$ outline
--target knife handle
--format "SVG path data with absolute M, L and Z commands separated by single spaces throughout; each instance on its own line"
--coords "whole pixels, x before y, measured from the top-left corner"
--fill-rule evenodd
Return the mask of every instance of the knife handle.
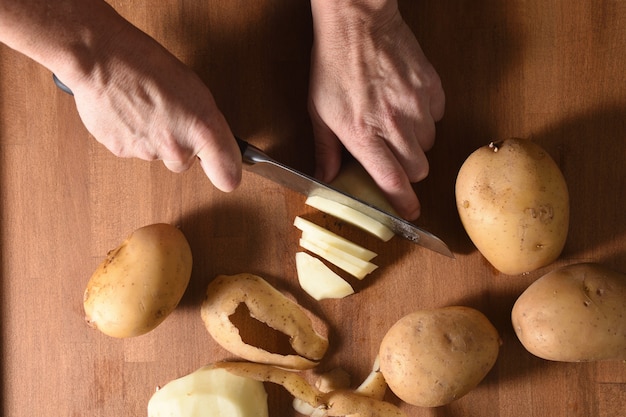
M 236 136 L 234 136 L 241 152 L 242 158 L 243 163 L 247 165 L 253 165 L 259 162 L 269 162 L 273 160 L 262 151 L 258 148 L 250 144 L 244 140 Z
M 246 151 L 250 145 L 248 142 L 242 139 L 235 135 L 235 139 L 240 150 L 242 157 L 243 158 L 246 152 Z
M 58 88 L 64 92 L 68 94 L 73 96 L 74 95 L 70 88 L 65 85 L 55 74 L 52 74 L 53 81 Z

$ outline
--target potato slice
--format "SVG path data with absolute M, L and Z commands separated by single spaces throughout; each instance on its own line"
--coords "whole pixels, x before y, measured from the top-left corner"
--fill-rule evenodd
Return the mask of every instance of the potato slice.
M 308 240 L 327 243 L 331 246 L 364 260 L 369 261 L 376 257 L 377 253 L 367 249 L 326 229 L 312 222 L 297 216 L 294 221 L 295 226 L 302 231 L 302 237 Z
M 206 410 L 211 410 L 212 415 L 240 417 L 268 417 L 267 393 L 262 382 L 231 373 L 224 369 L 216 368 L 209 365 L 201 368 L 189 374 L 169 382 L 153 394 L 148 403 L 147 412 L 148 417 L 201 417 L 206 416 Z
M 374 219 L 352 208 L 320 196 L 310 196 L 305 200 L 305 204 L 317 209 L 323 212 L 338 218 L 359 228 L 379 238 L 384 241 L 388 241 L 394 236 L 394 232 L 388 227 Z
M 322 242 L 318 242 L 307 240 L 301 238 L 299 242 L 301 247 L 325 259 L 334 265 L 349 273 L 358 279 L 362 279 L 367 275 L 377 269 L 377 265 L 367 261 L 364 261 L 348 253 L 332 247 Z
M 275 365 L 291 369 L 312 369 L 324 355 L 328 347 L 328 339 L 316 331 L 305 309 L 281 293 L 260 277 L 252 274 L 244 273 L 231 276 L 221 275 L 217 277 L 208 285 L 206 297 L 201 307 L 201 316 L 208 331 L 218 344 L 230 352 L 250 361 Z M 270 352 L 243 342 L 238 330 L 229 318 L 242 302 L 247 306 L 251 316 L 273 328 L 290 336 L 290 344 L 298 355 L 283 355 Z
M 321 260 L 305 252 L 299 252 L 295 254 L 297 272 L 299 283 L 303 290 L 316 300 L 329 299 L 327 298 L 337 299 L 342 298 L 355 293 L 351 285 L 325 265 Z

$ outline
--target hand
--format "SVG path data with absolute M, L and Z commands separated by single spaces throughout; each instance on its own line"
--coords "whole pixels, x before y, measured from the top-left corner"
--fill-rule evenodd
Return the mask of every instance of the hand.
M 59 2 L 48 0 L 3 0 L 0 4 L 0 41 L 32 58 L 56 74 L 73 92 L 79 114 L 87 129 L 103 144 L 117 156 L 142 158 L 148 160 L 161 159 L 170 170 L 178 172 L 186 170 L 198 156 L 207 177 L 221 190 L 230 191 L 238 185 L 241 179 L 241 154 L 228 125 L 208 89 L 194 73 L 154 40 L 124 19 L 104 0 L 70 0 Z
M 109 49 L 102 52 L 106 55 L 86 78 L 76 81 L 71 88 L 74 94 L 78 111 L 85 126 L 95 138 L 116 155 L 122 157 L 135 157 L 147 160 L 162 160 L 166 167 L 175 172 L 181 172 L 189 168 L 197 156 L 207 176 L 218 189 L 231 192 L 241 181 L 241 155 L 226 120 L 218 108 L 209 90 L 195 74 L 155 41 L 128 24 L 117 40 L 108 43 Z
M 312 1 L 315 41 L 313 45 L 309 103 L 316 143 L 316 176 L 325 181 L 331 181 L 340 169 L 342 144 L 364 167 L 387 196 L 400 215 L 412 221 L 420 215 L 420 204 L 411 185 L 427 176 L 429 167 L 425 152 L 433 146 L 435 134 L 435 122 L 443 117 L 445 98 L 439 77 L 425 56 L 412 32 L 401 17 L 394 2 L 384 1 L 385 6 L 377 9 L 364 7 L 363 1 L 355 1 L 353 7 L 340 7 L 335 10 L 328 3 L 322 8 L 323 1 Z

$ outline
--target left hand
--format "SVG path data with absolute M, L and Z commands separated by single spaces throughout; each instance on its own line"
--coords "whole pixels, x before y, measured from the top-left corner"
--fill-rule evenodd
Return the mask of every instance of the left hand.
M 398 12 L 396 2 L 387 2 L 391 6 L 378 9 L 348 7 L 331 11 L 323 10 L 312 1 L 315 35 L 312 57 L 309 103 L 316 143 L 316 176 L 324 181 L 331 181 L 340 169 L 342 144 L 366 169 L 401 216 L 413 221 L 420 213 L 420 204 L 411 184 L 427 177 L 429 167 L 425 152 L 433 146 L 435 135 L 435 122 L 441 119 L 444 113 L 445 97 L 439 76 L 425 56 L 415 37 Z

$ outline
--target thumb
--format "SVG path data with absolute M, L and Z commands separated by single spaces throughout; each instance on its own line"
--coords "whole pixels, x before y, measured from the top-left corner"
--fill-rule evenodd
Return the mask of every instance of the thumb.
M 225 137 L 216 138 L 203 146 L 197 154 L 201 167 L 211 182 L 220 190 L 226 192 L 230 192 L 237 188 L 241 181 L 242 175 L 242 162 L 241 153 L 231 133 Z

